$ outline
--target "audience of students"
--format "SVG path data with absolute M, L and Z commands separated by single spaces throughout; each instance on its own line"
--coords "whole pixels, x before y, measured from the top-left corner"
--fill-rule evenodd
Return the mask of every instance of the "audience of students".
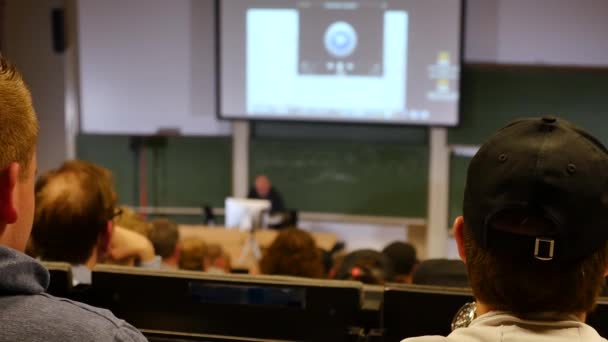
M 31 231 L 35 208 L 36 145 L 38 134 L 38 124 L 30 93 L 17 70 L 4 58 L 0 56 L 0 309 L 1 340 L 8 341 L 142 341 L 146 340 L 134 327 L 117 318 L 108 311 L 44 294 L 49 282 L 49 272 L 35 260 L 23 254 Z M 73 241 L 77 238 L 70 229 L 66 235 L 43 234 L 53 247 L 44 252 L 55 257 L 69 256 L 73 262 L 86 263 L 101 249 L 107 249 L 110 228 L 108 222 L 114 215 L 113 203 L 105 193 L 98 193 L 92 199 L 82 191 L 74 193 L 86 202 L 80 208 L 98 207 L 102 210 L 93 217 L 99 220 L 91 230 L 85 233 L 90 249 L 84 247 L 69 249 L 74 253 L 64 253 L 55 249 L 66 241 Z M 76 201 L 69 196 L 63 195 L 62 200 L 66 207 Z M 100 188 L 101 181 L 88 184 L 93 189 Z M 63 181 L 71 180 L 73 177 L 65 177 Z M 39 217 L 46 221 L 47 217 Z
M 416 250 L 410 243 L 393 242 L 382 251 L 360 250 L 348 254 L 335 264 L 329 277 L 378 285 L 395 282 L 472 288 L 476 301 L 475 318 L 468 327 L 456 330 L 448 337 L 421 337 L 407 341 L 573 340 L 604 341 L 594 329 L 584 323 L 587 314 L 594 309 L 608 273 L 608 195 L 608 150 L 589 134 L 563 120 L 544 118 L 521 120 L 504 128 L 483 145 L 470 164 L 465 192 L 464 215 L 454 222 L 454 234 L 462 261 L 441 259 L 418 261 Z M 49 272 L 35 260 L 22 253 L 26 249 L 42 261 L 63 261 L 71 264 L 75 285 L 91 283 L 91 269 L 100 262 L 111 261 L 151 267 L 161 267 L 215 273 L 231 273 L 231 259 L 221 246 L 196 239 L 180 240 L 177 224 L 166 219 L 157 219 L 148 224 L 131 211 L 119 208 L 111 174 L 108 170 L 85 161 L 69 161 L 35 180 L 38 125 L 30 94 L 16 69 L 0 56 L 0 308 L 0 322 L 3 340 L 145 341 L 139 332 L 107 311 L 44 294 L 49 282 Z M 263 274 L 326 279 L 331 256 L 324 258 L 310 233 L 291 227 L 280 232 L 263 256 L 258 266 Z M 270 199 L 274 211 L 284 211 L 283 201 L 266 176 L 258 176 L 250 197 Z
M 167 219 L 162 218 L 160 219 L 156 219 L 150 222 L 150 227 L 149 238 L 154 246 L 155 251 L 162 259 L 162 268 L 173 269 L 179 268 L 180 253 L 179 230 L 176 223 Z
M 321 253 L 317 247 L 314 238 L 307 232 L 299 229 L 291 228 L 280 231 L 276 238 L 270 246 L 265 252 L 260 263 L 260 267 L 261 273 L 269 275 L 280 275 L 304 277 L 315 278 L 325 278 L 324 266 Z

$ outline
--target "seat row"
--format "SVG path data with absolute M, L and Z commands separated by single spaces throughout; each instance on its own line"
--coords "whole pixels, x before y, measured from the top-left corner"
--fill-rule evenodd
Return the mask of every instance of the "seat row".
M 460 307 L 473 300 L 470 289 L 409 285 L 365 286 L 359 282 L 324 280 L 274 276 L 214 275 L 198 272 L 147 269 L 100 265 L 92 272 L 92 286 L 72 286 L 71 265 L 59 263 L 47 263 L 51 276 L 50 294 L 77 300 L 108 309 L 141 330 L 152 341 L 380 341 L 393 342 L 408 337 L 424 335 L 446 335 L 450 333 L 452 319 Z M 608 326 L 599 322 L 608 322 L 608 298 L 602 298 L 596 310 L 587 320 L 601 335 L 608 336 Z

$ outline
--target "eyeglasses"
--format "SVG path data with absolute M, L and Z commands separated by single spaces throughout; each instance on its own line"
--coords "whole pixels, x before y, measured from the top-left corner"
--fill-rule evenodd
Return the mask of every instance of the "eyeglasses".
M 122 208 L 115 208 L 113 212 L 112 218 L 111 219 L 113 220 L 119 217 L 123 214 L 123 212 Z

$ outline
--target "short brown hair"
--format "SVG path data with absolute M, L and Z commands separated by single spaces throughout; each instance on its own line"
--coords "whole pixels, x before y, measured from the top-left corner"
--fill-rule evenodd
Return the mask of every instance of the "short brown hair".
M 205 271 L 209 272 L 209 268 L 222 269 L 225 273 L 230 273 L 232 268 L 230 255 L 225 252 L 221 245 L 216 243 L 212 244 L 208 244 L 204 259 L 204 263 Z
M 4 57 L 0 56 L 0 170 L 4 169 L 11 163 L 16 162 L 20 164 L 22 168 L 21 177 L 25 176 L 30 166 L 30 161 L 36 145 L 38 136 L 38 123 L 35 111 L 33 107 L 31 95 L 20 74 L 14 66 Z
M 151 225 L 151 229 L 149 234 L 149 238 L 153 244 L 157 255 L 161 256 L 164 259 L 172 256 L 175 252 L 179 238 L 179 232 L 177 224 L 170 220 L 163 218 L 152 220 Z
M 204 241 L 200 239 L 196 238 L 190 238 L 184 239 L 181 243 L 181 251 L 179 263 L 179 268 L 181 269 L 195 271 L 203 271 L 204 265 L 204 258 L 206 254 L 206 245 Z
M 604 274 L 608 260 L 608 246 L 604 247 L 582 260 L 576 262 L 566 263 L 549 262 L 510 256 L 505 253 L 481 248 L 475 239 L 469 227 L 464 226 L 464 243 L 469 280 L 473 291 L 476 298 L 494 310 L 508 311 L 517 314 L 527 314 L 541 312 L 576 313 L 592 311 L 605 281 Z
M 36 183 L 35 192 L 36 205 L 31 239 L 36 254 L 44 260 L 53 261 L 63 261 L 75 264 L 84 263 L 91 255 L 97 243 L 100 234 L 105 231 L 108 223 L 113 218 L 116 201 L 113 190 L 113 185 L 109 171 L 101 167 L 85 161 L 70 161 L 65 163 L 59 168 L 43 175 Z
M 324 267 L 322 261 L 321 251 L 317 247 L 313 237 L 308 233 L 302 230 L 292 228 L 281 231 L 265 253 L 260 263 L 261 273 L 271 275 L 285 275 L 315 278 L 324 278 Z

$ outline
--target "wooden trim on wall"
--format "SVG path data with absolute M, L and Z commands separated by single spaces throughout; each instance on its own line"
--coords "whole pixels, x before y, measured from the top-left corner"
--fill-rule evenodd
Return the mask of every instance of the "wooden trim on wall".
M 473 62 L 471 63 L 463 63 L 462 67 L 463 69 L 486 70 L 523 70 L 521 69 L 530 70 L 562 70 L 585 71 L 608 71 L 608 64 L 604 66 L 596 65 L 577 65 L 543 64 L 528 64 L 504 63 L 506 64 L 498 63 L 482 63 L 484 62 L 477 63 Z
M 330 213 L 308 212 L 304 211 L 299 213 L 299 219 L 307 221 L 320 221 L 343 222 L 349 222 L 367 224 L 389 225 L 402 226 L 411 226 L 422 227 L 426 226 L 427 222 L 426 218 L 416 217 L 392 217 L 382 216 L 360 215 L 336 213 Z M 129 207 L 140 214 L 190 216 L 203 216 L 203 209 L 199 207 Z M 224 216 L 224 208 L 213 208 L 214 215 Z
M 5 4 L 5 0 L 0 0 L 0 55 L 3 49 L 4 31 L 4 22 Z

